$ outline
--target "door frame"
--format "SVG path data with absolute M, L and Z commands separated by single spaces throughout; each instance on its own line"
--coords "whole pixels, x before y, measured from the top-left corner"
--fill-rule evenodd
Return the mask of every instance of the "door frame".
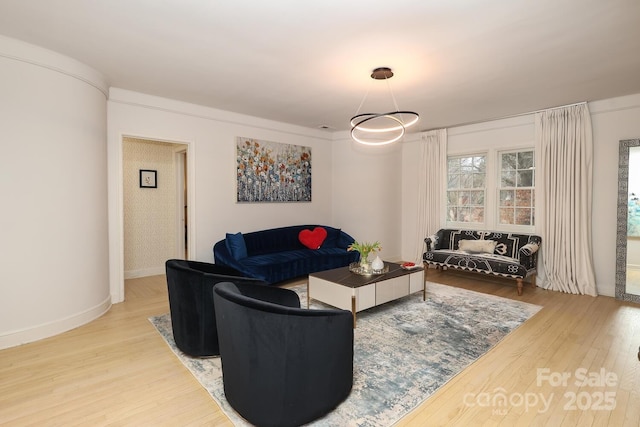
M 109 224 L 108 228 L 109 240 L 109 278 L 112 303 L 124 302 L 125 294 L 124 263 L 124 225 L 123 150 L 123 138 L 131 138 L 177 144 L 183 144 L 186 148 L 187 178 L 189 189 L 187 196 L 187 205 L 189 206 L 187 222 L 189 224 L 187 240 L 189 244 L 187 248 L 189 259 L 197 259 L 195 240 L 196 231 L 195 222 L 195 141 L 182 141 L 164 138 L 153 135 L 143 135 L 132 133 L 120 133 L 116 141 L 116 146 L 111 148 L 108 153 L 108 185 L 109 203 L 108 214 Z

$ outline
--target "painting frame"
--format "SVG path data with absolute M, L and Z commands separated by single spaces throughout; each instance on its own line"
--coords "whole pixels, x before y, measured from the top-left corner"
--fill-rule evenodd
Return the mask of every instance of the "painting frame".
M 312 162 L 311 147 L 268 141 L 245 137 L 236 137 L 236 203 L 275 203 L 312 202 L 312 182 L 311 178 Z
M 141 169 L 139 171 L 139 184 L 140 188 L 157 188 L 157 170 Z

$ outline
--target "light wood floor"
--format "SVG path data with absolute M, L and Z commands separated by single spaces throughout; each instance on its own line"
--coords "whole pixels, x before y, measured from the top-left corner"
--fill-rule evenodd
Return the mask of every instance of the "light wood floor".
M 537 304 L 544 307 L 537 315 L 507 337 L 487 354 L 440 389 L 429 399 L 400 422 L 400 426 L 516 426 L 640 426 L 640 362 L 637 355 L 640 342 L 640 306 L 604 297 L 575 296 L 526 287 L 522 297 L 518 297 L 513 283 L 458 273 L 429 271 L 428 280 Z M 106 315 L 80 328 L 42 341 L 0 351 L 0 426 L 202 426 L 223 426 L 231 424 L 207 393 L 177 359 L 146 318 L 169 311 L 164 275 L 126 281 L 126 302 L 115 305 Z M 604 375 L 612 385 L 577 387 L 576 378 L 579 368 L 598 380 Z M 537 385 L 537 371 L 544 368 L 553 379 L 569 374 L 566 385 L 554 385 L 545 380 Z M 579 410 L 599 403 L 604 406 L 615 402 L 615 410 Z M 507 405 L 498 405 L 500 395 L 507 399 Z M 546 410 L 540 398 L 551 401 Z

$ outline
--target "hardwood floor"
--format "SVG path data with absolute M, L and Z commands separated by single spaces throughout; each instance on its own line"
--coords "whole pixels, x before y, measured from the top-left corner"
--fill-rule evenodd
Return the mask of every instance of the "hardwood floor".
M 429 270 L 428 280 L 540 305 L 544 307 L 537 315 L 508 336 L 486 355 L 450 381 L 400 422 L 399 426 L 485 426 L 541 425 L 550 426 L 640 426 L 640 362 L 637 355 L 640 342 L 640 305 L 620 302 L 611 298 L 568 295 L 525 286 L 523 295 L 518 298 L 514 283 L 455 272 L 442 273 Z M 169 312 L 164 275 L 126 281 L 126 302 L 114 306 L 107 314 L 87 325 L 54 337 L 0 352 L 0 426 L 188 426 L 223 426 L 231 424 L 207 393 L 177 359 L 147 319 L 151 316 Z M 586 376 L 590 385 L 578 387 L 576 381 Z M 571 375 L 563 383 L 561 375 Z M 615 406 L 614 410 L 606 410 L 607 405 Z M 547 369 L 543 376 L 538 369 Z M 590 409 L 599 404 L 600 410 Z

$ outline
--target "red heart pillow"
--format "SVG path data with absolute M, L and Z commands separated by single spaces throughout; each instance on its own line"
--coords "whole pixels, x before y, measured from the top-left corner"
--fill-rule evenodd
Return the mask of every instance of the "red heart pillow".
M 305 229 L 300 231 L 299 236 L 299 241 L 305 246 L 310 249 L 319 249 L 322 244 L 327 236 L 327 231 L 322 227 L 316 227 L 312 230 Z

